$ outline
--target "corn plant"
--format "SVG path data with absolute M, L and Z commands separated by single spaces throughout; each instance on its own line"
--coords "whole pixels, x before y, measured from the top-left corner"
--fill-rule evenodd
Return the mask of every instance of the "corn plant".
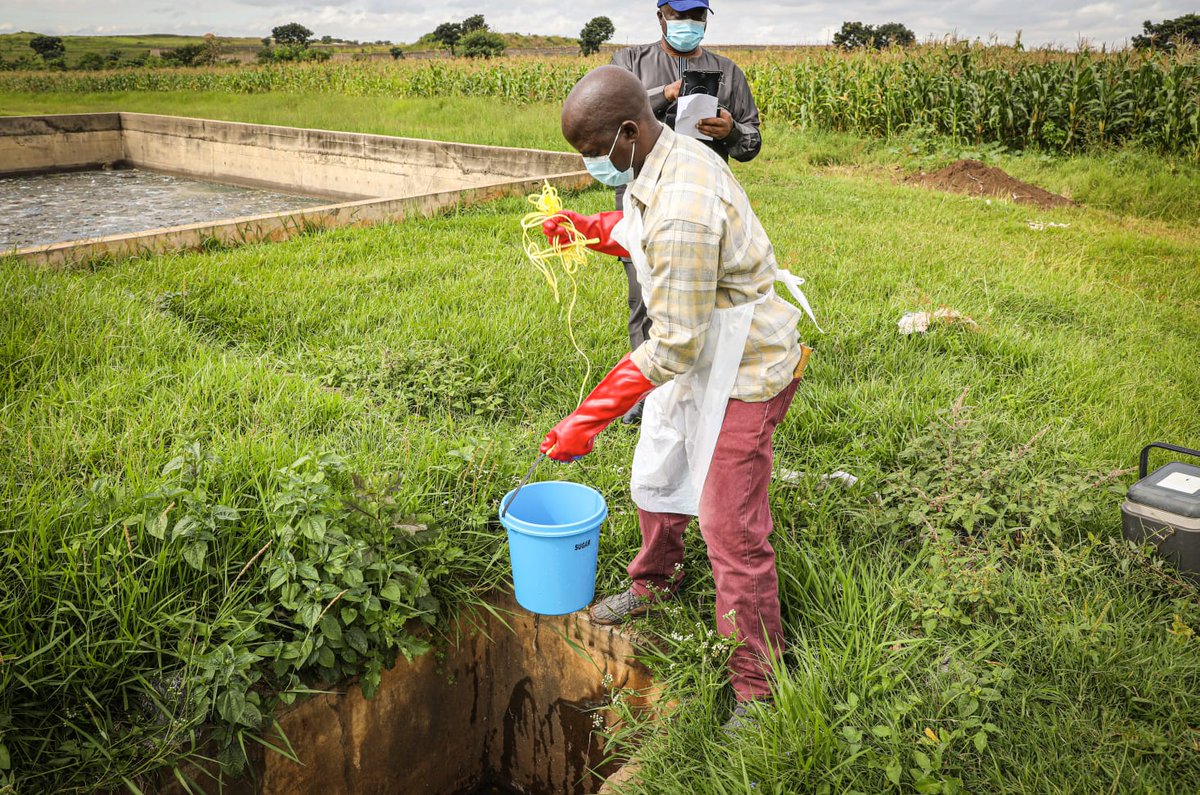
M 913 129 L 926 129 L 965 144 L 999 143 L 1015 149 L 1037 148 L 1068 153 L 1127 143 L 1200 161 L 1200 63 L 1192 53 L 1022 51 L 1017 48 L 950 43 L 905 50 L 852 54 L 820 49 L 746 56 L 745 70 L 764 118 L 770 122 L 887 136 Z M 576 81 L 600 59 L 557 58 L 544 61 L 513 59 L 501 62 L 298 63 L 234 68 L 129 70 L 80 73 L 25 72 L 0 75 L 0 90 L 30 92 L 210 91 L 236 93 L 270 92 L 419 97 L 478 96 L 519 103 L 561 101 Z

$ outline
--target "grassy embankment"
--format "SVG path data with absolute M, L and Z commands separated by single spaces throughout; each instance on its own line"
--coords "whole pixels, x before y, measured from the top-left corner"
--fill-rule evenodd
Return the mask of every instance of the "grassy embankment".
M 789 650 L 777 708 L 758 731 L 731 743 L 713 731 L 728 707 L 719 665 L 694 625 L 711 626 L 711 582 L 697 533 L 686 559 L 691 579 L 677 607 L 645 622 L 675 651 L 653 662 L 683 704 L 669 724 L 646 728 L 644 792 L 951 791 L 1195 791 L 1200 785 L 1200 601 L 1195 588 L 1175 581 L 1117 543 L 1119 494 L 1099 486 L 1080 498 L 1075 477 L 1130 466 L 1140 445 L 1155 437 L 1197 446 L 1200 278 L 1194 170 L 1134 153 L 1074 160 L 1000 156 L 1001 165 L 1095 206 L 1049 212 L 895 185 L 885 165 L 953 155 L 926 140 L 884 144 L 771 129 L 761 158 L 736 167 L 785 265 L 805 276 L 827 335 L 809 334 L 819 351 L 777 440 L 779 467 L 816 473 L 845 469 L 863 478 L 853 489 L 776 484 L 773 505 Z M 331 527 L 351 522 L 279 471 L 303 452 L 337 452 L 357 474 L 397 478 L 397 511 L 434 514 L 442 530 L 397 543 L 441 604 L 422 603 L 409 576 L 397 612 L 438 615 L 504 574 L 502 536 L 490 520 L 497 499 L 526 466 L 542 432 L 573 406 L 584 368 L 565 344 L 564 320 L 521 255 L 515 222 L 525 205 L 512 199 L 426 221 L 314 235 L 279 244 L 122 262 L 91 272 L 51 272 L 5 263 L 2 273 L 4 379 L 0 384 L 5 579 L 0 587 L 2 738 L 22 792 L 134 777 L 149 757 L 167 757 L 197 717 L 250 719 L 222 693 L 243 692 L 204 666 L 242 652 L 286 662 L 286 643 L 319 640 L 347 659 L 326 624 L 262 608 L 288 517 L 330 514 Z M 487 101 L 134 95 L 99 99 L 4 96 L 6 112 L 116 107 L 560 148 L 552 107 L 508 107 Z M 610 428 L 588 461 L 613 510 L 602 541 L 600 589 L 616 589 L 639 536 L 624 485 L 635 435 Z M 614 362 L 624 350 L 624 283 L 612 263 L 596 257 L 583 280 L 578 338 L 597 362 Z M 150 533 L 169 501 L 154 491 L 166 481 L 215 527 L 199 570 L 180 560 L 191 539 Z M 134 700 L 160 687 L 161 676 L 183 673 L 194 715 L 173 716 L 174 737 Z M 980 329 L 943 328 L 909 339 L 895 333 L 901 312 L 945 304 L 973 316 Z M 193 440 L 222 459 L 190 477 L 160 471 Z M 583 212 L 609 207 L 607 192 L 593 189 L 569 200 Z M 968 411 L 944 426 L 942 416 L 967 389 Z M 1070 224 L 1038 232 L 1026 225 L 1032 219 Z M 238 517 L 223 520 L 212 504 L 236 506 Z M 294 687 L 289 674 L 256 684 Z M 300 677 L 321 671 L 318 653 Z
M 152 34 L 148 35 L 88 36 L 62 36 L 68 65 L 74 65 L 85 55 L 91 53 L 107 56 L 114 51 L 123 59 L 145 56 L 152 50 L 163 50 L 179 48 L 191 44 L 204 44 L 204 36 L 173 35 L 169 34 Z M 36 33 L 21 32 L 9 34 L 0 34 L 0 59 L 12 60 L 33 54 L 28 44 Z M 226 54 L 251 53 L 262 47 L 260 38 L 246 37 L 222 37 L 218 38 Z
M 67 64 L 74 67 L 85 54 L 93 53 L 106 56 L 116 51 L 122 60 L 145 56 L 152 50 L 170 50 L 192 44 L 204 44 L 204 36 L 161 34 L 144 35 L 90 36 L 63 36 Z M 521 54 L 522 50 L 538 50 L 546 48 L 578 46 L 578 40 L 570 37 L 533 35 L 510 33 L 502 35 L 510 54 Z M 13 60 L 33 54 L 28 43 L 38 34 L 27 32 L 0 34 L 0 60 Z M 262 47 L 261 37 L 240 37 L 218 36 L 224 58 L 253 55 Z M 315 49 L 338 53 L 365 54 L 388 54 L 392 46 L 363 43 L 359 45 L 337 42 L 326 44 L 318 41 L 311 44 Z M 399 43 L 400 48 L 406 52 L 436 50 L 440 46 L 435 43 L 419 41 L 409 44 Z

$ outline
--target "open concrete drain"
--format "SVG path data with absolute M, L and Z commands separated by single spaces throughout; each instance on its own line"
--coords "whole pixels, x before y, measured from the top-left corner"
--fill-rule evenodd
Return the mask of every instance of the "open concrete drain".
M 612 687 L 636 692 L 635 704 L 650 705 L 656 694 L 648 671 L 633 658 L 634 648 L 628 639 L 612 629 L 592 625 L 583 614 L 542 618 L 538 627 L 533 617 L 502 597 L 495 603 L 508 626 L 485 612 L 459 622 L 461 640 L 385 672 L 377 695 L 367 700 L 355 684 L 342 692 L 319 695 L 283 713 L 279 721 L 302 764 L 277 754 L 259 753 L 251 761 L 251 773 L 224 791 L 268 795 L 303 793 L 372 793 L 448 795 L 597 793 L 620 765 L 604 762 L 603 742 L 592 726 L 597 714 L 611 722 L 605 709 Z

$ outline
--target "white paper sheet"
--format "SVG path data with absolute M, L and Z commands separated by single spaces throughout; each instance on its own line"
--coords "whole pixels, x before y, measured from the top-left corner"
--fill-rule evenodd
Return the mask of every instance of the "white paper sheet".
M 701 140 L 712 140 L 710 136 L 704 134 L 696 129 L 696 124 L 703 119 L 718 117 L 718 102 L 716 96 L 705 94 L 693 94 L 678 97 L 677 114 L 675 129 L 676 133 Z

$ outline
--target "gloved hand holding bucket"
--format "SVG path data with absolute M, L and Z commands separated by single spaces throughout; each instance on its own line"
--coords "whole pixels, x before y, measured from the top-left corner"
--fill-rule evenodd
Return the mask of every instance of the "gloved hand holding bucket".
M 508 532 L 515 594 L 519 604 L 534 613 L 559 616 L 585 608 L 594 596 L 600 526 L 608 514 L 605 501 L 597 490 L 582 484 L 560 481 L 545 481 L 520 485 L 502 499 L 500 520 Z M 654 387 L 626 355 L 582 402 L 579 407 L 548 432 L 540 447 L 541 454 L 561 462 L 575 461 L 593 450 L 595 437 Z

